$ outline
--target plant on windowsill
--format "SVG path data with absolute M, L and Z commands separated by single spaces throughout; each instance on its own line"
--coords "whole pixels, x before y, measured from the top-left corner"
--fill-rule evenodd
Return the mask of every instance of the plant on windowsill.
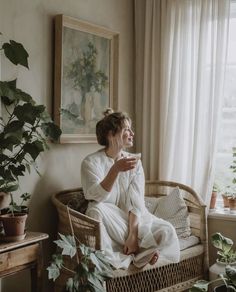
M 218 257 L 216 263 L 212 266 L 211 266 L 209 271 L 210 281 L 201 280 L 196 282 L 190 290 L 192 292 L 204 291 L 208 291 L 208 285 L 221 281 L 223 281 L 223 285 L 214 288 L 214 291 L 236 291 L 236 270 L 234 266 L 236 259 L 236 252 L 232 249 L 233 243 L 231 239 L 224 236 L 220 233 L 216 233 L 211 236 L 211 241 L 214 247 L 218 249 L 217 253 Z
M 231 185 L 230 187 L 229 185 L 225 187 L 222 193 L 223 202 L 224 206 L 224 208 L 229 208 L 229 197 L 230 197 L 232 192 L 231 189 Z
M 29 174 L 32 166 L 39 175 L 36 163 L 36 160 L 39 154 L 49 148 L 47 139 L 57 141 L 62 131 L 52 121 L 46 110 L 44 105 L 37 105 L 31 96 L 17 87 L 16 79 L 8 81 L 0 81 L 0 95 L 2 106 L 2 111 L 0 119 L 0 193 L 10 194 L 10 202 L 8 207 L 1 211 L 1 220 L 3 224 L 5 236 L 20 239 L 24 236 L 24 226 L 27 215 L 25 203 L 30 197 L 28 193 L 21 194 L 21 202 L 19 205 L 13 194 L 19 189 L 19 177 L 24 175 L 28 172 Z M 28 54 L 23 45 L 11 39 L 9 42 L 5 42 L 0 49 L 4 53 L 5 57 L 15 65 L 21 65 L 28 68 Z M 24 224 L 20 228 L 18 235 L 17 233 L 19 224 L 13 226 L 12 230 L 8 231 L 6 226 L 12 227 L 12 221 L 16 220 Z
M 229 207 L 232 213 L 236 211 L 236 148 L 234 147 L 232 148 L 233 156 L 233 161 L 231 165 L 230 164 L 230 169 L 231 169 L 233 173 L 232 186 L 232 192 L 228 199 L 229 201 Z
M 106 291 L 104 287 L 104 281 L 112 277 L 112 269 L 101 251 L 90 248 L 79 242 L 79 241 L 75 236 L 67 235 L 63 235 L 59 233 L 60 240 L 54 241 L 60 250 L 62 251 L 52 255 L 52 261 L 49 267 L 47 267 L 48 273 L 48 278 L 54 281 L 60 276 L 61 270 L 66 270 L 71 276 L 67 281 L 65 285 L 66 291 L 73 292 L 89 292 L 87 291 L 95 292 L 99 292 Z M 68 267 L 66 259 L 68 256 L 75 259 L 73 269 Z
M 216 202 L 219 191 L 220 193 L 220 188 L 216 182 L 215 182 L 213 186 L 211 198 L 210 205 L 210 209 L 215 209 Z

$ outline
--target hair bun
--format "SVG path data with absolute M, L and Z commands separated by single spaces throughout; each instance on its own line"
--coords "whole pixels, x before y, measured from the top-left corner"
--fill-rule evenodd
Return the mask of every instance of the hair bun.
M 112 108 L 107 108 L 103 113 L 103 114 L 105 117 L 108 116 L 114 112 Z

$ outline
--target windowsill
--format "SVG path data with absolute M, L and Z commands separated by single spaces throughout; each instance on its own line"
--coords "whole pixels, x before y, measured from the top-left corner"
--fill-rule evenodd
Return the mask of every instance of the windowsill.
M 236 221 L 236 211 L 230 211 L 230 210 L 226 208 L 227 209 L 220 208 L 222 209 L 215 209 L 209 210 L 208 218 L 221 219 L 233 221 Z

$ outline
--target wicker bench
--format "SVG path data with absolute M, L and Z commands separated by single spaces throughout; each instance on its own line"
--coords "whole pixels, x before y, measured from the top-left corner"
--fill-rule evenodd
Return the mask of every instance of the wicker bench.
M 128 270 L 114 270 L 114 277 L 106 282 L 106 288 L 108 292 L 143 292 L 166 291 L 183 291 L 191 287 L 194 282 L 198 279 L 202 279 L 207 277 L 208 265 L 208 259 L 206 217 L 205 206 L 201 199 L 194 190 L 185 185 L 173 182 L 159 181 L 152 182 L 148 181 L 145 188 L 146 196 L 153 197 L 159 197 L 168 194 L 174 187 L 178 186 L 186 203 L 190 217 L 190 225 L 192 234 L 199 237 L 201 243 L 181 251 L 181 259 L 179 263 L 167 264 L 163 264 L 159 262 L 153 266 L 147 265 L 141 269 L 137 269 L 132 264 Z M 53 195 L 52 200 L 57 209 L 59 219 L 58 232 L 65 234 L 71 234 L 71 229 L 68 216 L 68 209 L 75 235 L 85 244 L 100 250 L 100 222 L 89 217 L 77 211 L 67 208 L 67 204 L 80 189 L 74 189 L 72 190 L 66 190 Z M 55 291 L 62 291 L 69 274 L 63 273 L 55 284 Z

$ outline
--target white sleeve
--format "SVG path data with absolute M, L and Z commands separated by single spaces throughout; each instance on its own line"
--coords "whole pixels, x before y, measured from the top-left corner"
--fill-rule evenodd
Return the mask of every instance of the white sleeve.
M 136 169 L 132 170 L 131 173 L 131 178 L 129 186 L 127 193 L 126 201 L 126 205 L 129 211 L 136 215 L 138 217 L 146 210 L 145 205 L 144 198 L 145 186 L 145 182 L 144 173 L 141 161 L 139 159 Z
M 99 202 L 103 201 L 107 199 L 110 193 L 105 190 L 100 184 L 101 182 L 104 178 L 100 176 L 104 175 L 103 174 L 103 172 L 96 163 L 93 163 L 87 159 L 86 159 L 82 162 L 81 169 L 81 182 L 85 197 L 88 200 L 93 200 Z

